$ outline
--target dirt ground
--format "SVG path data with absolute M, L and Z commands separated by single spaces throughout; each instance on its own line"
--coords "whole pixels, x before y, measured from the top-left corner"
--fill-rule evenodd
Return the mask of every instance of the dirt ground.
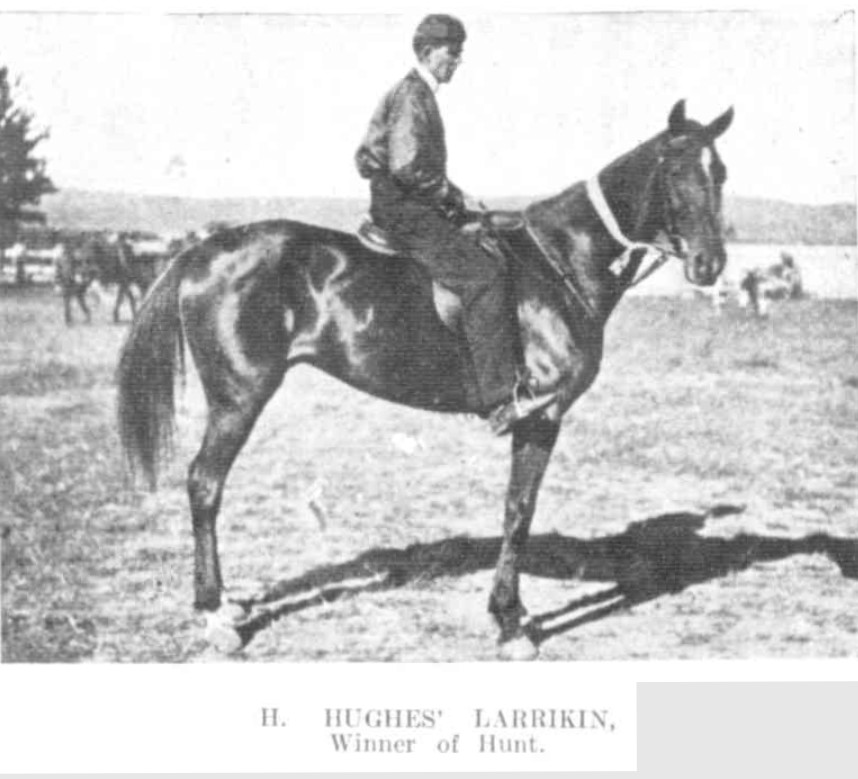
M 719 314 L 701 300 L 642 296 L 623 302 L 609 324 L 602 373 L 567 418 L 541 494 L 523 580 L 523 596 L 542 633 L 542 660 L 811 658 L 858 657 L 858 307 L 855 302 L 810 300 L 780 305 L 763 321 L 731 306 Z M 485 609 L 500 535 L 509 441 L 494 439 L 478 419 L 431 415 L 365 397 L 310 369 L 297 369 L 268 407 L 230 476 L 219 526 L 225 580 L 239 595 L 277 599 L 233 661 L 464 661 L 496 659 L 496 630 Z M 0 529 L 2 533 L 2 647 L 4 662 L 169 662 L 211 659 L 192 601 L 192 549 L 183 475 L 199 441 L 204 410 L 193 374 L 182 397 L 177 453 L 155 494 L 135 490 L 125 481 L 114 419 L 113 371 L 125 328 L 112 325 L 107 305 L 100 306 L 91 325 L 63 326 L 60 300 L 49 290 L 0 291 Z

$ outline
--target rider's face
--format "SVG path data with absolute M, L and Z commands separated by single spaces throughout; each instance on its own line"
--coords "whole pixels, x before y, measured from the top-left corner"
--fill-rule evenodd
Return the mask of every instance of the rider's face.
M 445 45 L 440 47 L 428 49 L 424 59 L 424 64 L 436 79 L 440 83 L 449 83 L 462 60 L 462 51 L 460 46 Z

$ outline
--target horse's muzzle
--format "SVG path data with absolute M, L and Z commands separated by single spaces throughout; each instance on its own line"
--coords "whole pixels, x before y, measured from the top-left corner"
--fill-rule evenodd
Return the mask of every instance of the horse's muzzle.
M 724 266 L 724 261 L 708 255 L 705 251 L 700 251 L 687 258 L 686 256 L 684 267 L 686 279 L 691 283 L 700 286 L 710 286 L 714 284 Z

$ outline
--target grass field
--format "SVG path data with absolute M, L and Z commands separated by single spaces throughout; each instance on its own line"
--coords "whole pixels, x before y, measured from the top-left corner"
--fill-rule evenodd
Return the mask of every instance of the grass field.
M 782 305 L 761 322 L 733 307 L 718 315 L 701 300 L 641 296 L 623 302 L 609 325 L 602 373 L 568 416 L 540 498 L 523 584 L 524 601 L 544 625 L 544 660 L 611 659 L 858 657 L 858 309 L 855 302 L 811 300 Z M 427 415 L 360 395 L 318 373 L 298 368 L 269 406 L 231 474 L 219 526 L 226 585 L 280 598 L 236 660 L 494 660 L 495 629 L 485 610 L 499 538 L 509 441 L 493 439 L 479 420 Z M 125 328 L 111 325 L 106 304 L 96 311 L 92 326 L 64 327 L 60 301 L 48 290 L 0 291 L 0 529 L 2 533 L 3 661 L 171 662 L 208 659 L 200 617 L 191 610 L 192 551 L 183 475 L 198 442 L 204 412 L 192 374 L 179 413 L 178 451 L 156 494 L 136 491 L 125 482 L 114 420 L 113 371 Z

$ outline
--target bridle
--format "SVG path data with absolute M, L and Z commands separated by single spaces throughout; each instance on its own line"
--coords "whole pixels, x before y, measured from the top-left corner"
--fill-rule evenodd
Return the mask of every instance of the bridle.
M 626 281 L 625 287 L 629 288 L 638 285 L 671 259 L 687 260 L 688 245 L 679 228 L 677 209 L 673 204 L 678 201 L 667 168 L 668 158 L 662 150 L 644 186 L 644 200 L 649 201 L 653 188 L 659 186 L 662 198 L 661 209 L 663 224 L 660 231 L 667 237 L 667 246 L 663 243 L 632 241 L 623 233 L 602 191 L 598 173 L 586 182 L 587 194 L 605 228 L 616 242 L 623 246 L 623 253 L 608 266 L 614 274 L 620 279 L 627 268 L 633 251 L 643 250 L 644 254 L 637 265 L 632 278 Z M 701 152 L 708 149 L 712 159 L 706 186 L 716 189 L 723 174 L 724 167 L 713 145 L 709 142 L 702 146 Z M 649 208 L 642 208 L 634 228 L 634 233 L 639 233 L 649 216 Z
M 628 288 L 638 285 L 667 262 L 674 258 L 683 260 L 687 259 L 687 244 L 677 228 L 677 214 L 673 204 L 673 194 L 669 178 L 665 174 L 667 157 L 661 153 L 644 187 L 644 199 L 648 196 L 660 180 L 663 199 L 662 210 L 664 225 L 662 230 L 667 236 L 669 247 L 655 242 L 645 242 L 629 239 L 622 230 L 601 188 L 598 172 L 585 182 L 585 189 L 588 197 L 604 227 L 614 241 L 624 248 L 622 253 L 609 264 L 610 272 Z M 551 267 L 559 276 L 566 287 L 591 318 L 596 318 L 596 313 L 578 286 L 574 272 L 564 266 L 545 243 L 525 216 L 527 232 Z M 634 254 L 639 251 L 644 252 L 635 263 L 632 279 L 624 280 Z M 649 208 L 643 208 L 633 231 L 638 232 L 649 215 Z M 707 145 L 715 160 L 720 163 L 713 146 Z
M 617 278 L 621 278 L 629 265 L 633 253 L 640 250 L 644 252 L 638 263 L 633 277 L 625 286 L 630 287 L 636 286 L 672 258 L 685 259 L 685 241 L 675 229 L 675 215 L 669 202 L 669 194 L 665 194 L 664 211 L 668 238 L 671 244 L 669 248 L 649 242 L 633 241 L 627 238 L 621 229 L 605 197 L 596 174 L 586 181 L 586 192 L 603 225 L 614 240 L 624 248 L 622 254 L 611 262 L 609 269 Z M 650 191 L 663 163 L 661 159 L 647 182 L 646 191 Z M 642 214 L 641 221 L 646 216 Z

